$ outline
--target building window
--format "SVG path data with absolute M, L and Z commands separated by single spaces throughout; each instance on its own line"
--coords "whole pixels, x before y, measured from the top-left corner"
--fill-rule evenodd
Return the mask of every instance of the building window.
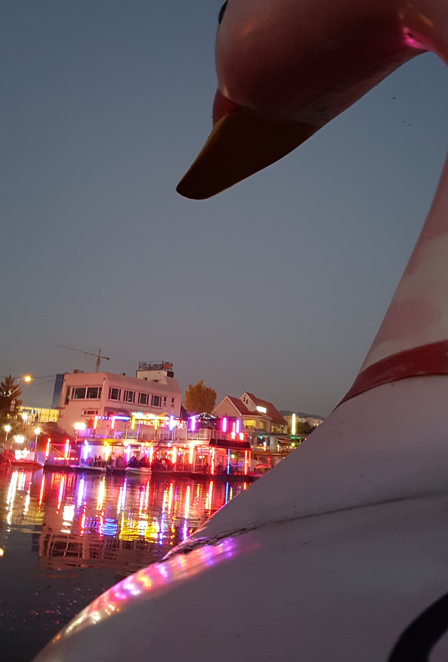
M 121 390 L 122 389 L 110 387 L 109 390 L 109 399 L 112 400 L 116 400 L 116 401 L 120 400 Z
M 74 387 L 72 390 L 72 399 L 85 399 L 86 397 L 86 388 L 84 387 Z
M 145 393 L 139 393 L 138 399 L 138 403 L 144 405 L 148 405 L 149 403 L 149 394 Z
M 251 419 L 249 421 L 249 419 L 243 421 L 243 426 L 246 428 L 256 428 L 256 421 Z
M 84 410 L 83 413 L 84 416 L 93 416 L 98 414 L 98 410 L 93 410 L 89 409 L 91 410 Z
M 125 390 L 123 400 L 124 402 L 133 403 L 135 402 L 135 391 Z
M 71 390 L 71 387 L 67 387 L 66 389 L 65 404 L 66 405 L 70 404 L 69 403 L 70 394 Z
M 171 406 L 173 407 L 175 404 L 175 400 L 174 396 L 171 400 Z
M 163 399 L 163 406 L 166 406 L 167 402 L 167 396 L 164 396 Z
M 88 387 L 87 390 L 87 399 L 97 399 L 101 398 L 101 387 Z
M 157 395 L 153 395 L 152 398 L 152 406 L 155 407 L 161 407 L 162 405 L 162 400 L 161 396 Z

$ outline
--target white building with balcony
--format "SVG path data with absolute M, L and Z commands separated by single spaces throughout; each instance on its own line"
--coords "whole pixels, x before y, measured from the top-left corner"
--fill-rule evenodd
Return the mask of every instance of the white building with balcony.
M 182 394 L 172 369 L 172 364 L 161 362 L 153 364 L 147 363 L 143 365 L 149 369 L 137 370 L 137 378 L 105 372 L 96 372 L 88 373 L 77 371 L 63 375 L 58 408 L 59 412 L 58 426 L 68 434 L 73 434 L 75 426 L 84 425 L 91 428 L 93 419 L 110 419 L 114 417 L 132 417 L 133 413 L 140 412 L 144 414 L 165 414 L 180 417 Z

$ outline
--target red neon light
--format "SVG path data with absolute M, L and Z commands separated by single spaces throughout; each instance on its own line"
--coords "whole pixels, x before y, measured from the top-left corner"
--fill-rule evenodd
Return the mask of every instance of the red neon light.
M 51 438 L 48 438 L 47 442 L 45 455 L 45 459 L 47 459 L 50 453 L 51 442 Z
M 41 487 L 39 497 L 38 505 L 41 506 L 43 499 L 44 492 L 45 486 L 45 474 L 42 475 L 41 483 Z
M 61 479 L 59 492 L 58 499 L 57 511 L 59 511 L 61 507 L 63 497 L 65 488 L 65 477 L 64 475 Z

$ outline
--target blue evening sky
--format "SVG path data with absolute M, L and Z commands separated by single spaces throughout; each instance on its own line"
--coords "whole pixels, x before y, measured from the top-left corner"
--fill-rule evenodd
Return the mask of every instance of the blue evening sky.
M 31 374 L 36 377 L 23 398 L 27 404 L 49 405 L 54 374 L 75 369 L 94 370 L 95 358 L 58 348 L 59 343 L 95 353 L 99 347 L 111 360 L 103 364 L 107 371 L 134 374 L 139 360 L 171 360 L 182 390 L 201 379 L 218 391 L 218 398 L 248 390 L 280 407 L 327 415 L 351 385 L 381 321 L 427 213 L 445 157 L 448 141 L 448 76 L 443 64 L 429 53 L 407 64 L 287 158 L 217 197 L 205 202 L 191 202 L 176 195 L 175 186 L 201 147 L 211 127 L 211 107 L 216 85 L 213 50 L 220 0 L 107 0 L 49 1 L 3 0 L 0 9 L 2 60 L 0 233 L 1 277 L 0 376 Z

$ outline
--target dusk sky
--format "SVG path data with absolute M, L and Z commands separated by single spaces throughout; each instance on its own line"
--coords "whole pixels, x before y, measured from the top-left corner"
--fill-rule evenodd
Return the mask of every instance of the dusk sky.
M 210 201 L 194 202 L 181 198 L 174 189 L 202 146 L 211 128 L 211 108 L 216 86 L 214 42 L 221 0 L 170 0 L 46 1 L 4 0 L 0 6 L 2 55 L 1 188 L 1 314 L 0 375 L 34 375 L 22 398 L 26 404 L 50 406 L 54 374 L 80 369 L 94 371 L 95 358 L 60 348 L 60 344 L 112 357 L 101 368 L 134 376 L 139 360 L 171 360 L 182 391 L 200 379 L 216 390 L 219 398 L 249 391 L 281 408 L 327 415 L 349 389 L 376 333 L 424 221 L 438 181 L 448 145 L 448 73 L 436 56 L 425 54 L 400 69 L 288 157 Z

